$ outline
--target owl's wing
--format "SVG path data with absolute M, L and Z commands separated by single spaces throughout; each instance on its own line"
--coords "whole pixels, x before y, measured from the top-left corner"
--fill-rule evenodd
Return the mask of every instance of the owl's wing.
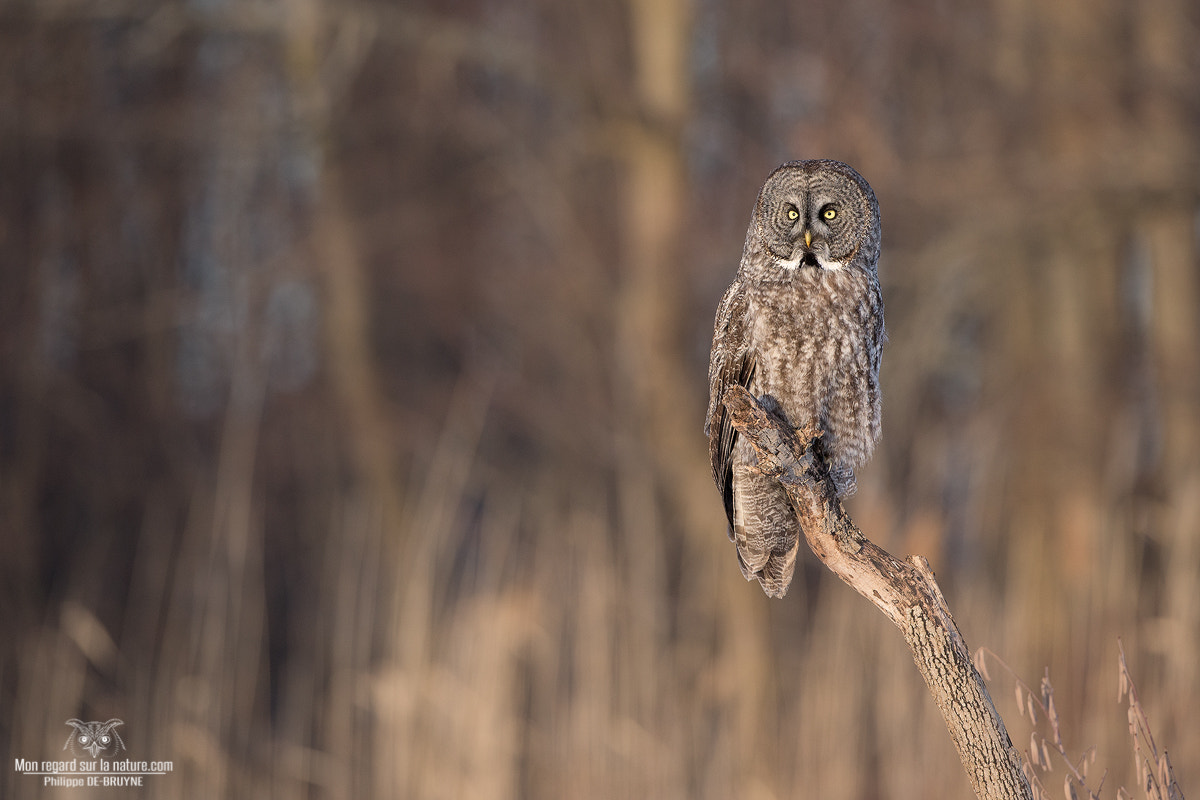
M 729 536 L 733 538 L 734 507 L 733 502 L 732 455 L 737 433 L 731 426 L 729 416 L 721 401 L 726 390 L 737 383 L 748 389 L 754 375 L 756 361 L 750 346 L 747 324 L 747 303 L 744 286 L 740 279 L 735 279 L 721 300 L 716 315 L 709 368 L 710 398 L 705 429 L 710 441 L 710 461 L 714 480 L 721 494 L 729 523 Z

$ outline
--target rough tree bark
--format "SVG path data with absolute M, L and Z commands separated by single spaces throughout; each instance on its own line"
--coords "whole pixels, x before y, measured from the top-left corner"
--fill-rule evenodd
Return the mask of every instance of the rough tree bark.
M 865 538 L 841 505 L 822 459 L 813 450 L 820 434 L 809 428 L 797 432 L 765 411 L 748 391 L 735 385 L 721 399 L 731 415 L 733 426 L 755 446 L 762 470 L 781 481 L 793 504 L 811 550 L 842 580 L 877 606 L 902 632 L 917 665 L 945 721 L 977 797 L 987 800 L 1032 799 L 1032 792 L 1021 761 L 957 627 L 927 561 L 919 555 L 902 562 Z

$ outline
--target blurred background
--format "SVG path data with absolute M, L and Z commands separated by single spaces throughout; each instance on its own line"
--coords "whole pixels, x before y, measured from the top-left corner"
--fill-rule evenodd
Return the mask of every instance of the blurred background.
M 146 781 L 154 796 L 321 798 L 911 798 L 972 796 L 945 729 L 897 630 L 804 552 L 789 596 L 773 602 L 741 577 L 709 470 L 702 428 L 713 311 L 735 270 L 758 187 L 780 161 L 827 156 L 852 163 L 876 188 L 883 215 L 882 279 L 890 340 L 883 355 L 884 439 L 848 507 L 865 534 L 896 553 L 928 556 L 969 646 L 989 646 L 1035 687 L 1048 667 L 1069 752 L 1098 748 L 1090 774 L 1137 792 L 1124 708 L 1116 699 L 1119 636 L 1160 745 L 1169 751 L 1185 791 L 1200 788 L 1200 257 L 1200 8 L 1183 0 L 995 0 L 977 4 L 740 0 L 454 0 L 450 2 L 6 0 L 0 21 L 0 751 L 34 760 L 61 758 L 67 719 L 121 719 L 129 758 L 172 760 L 175 773 Z M 993 668 L 992 693 L 1018 747 L 1029 747 L 1009 678 Z M 48 797 L 55 791 L 4 767 L 0 795 Z

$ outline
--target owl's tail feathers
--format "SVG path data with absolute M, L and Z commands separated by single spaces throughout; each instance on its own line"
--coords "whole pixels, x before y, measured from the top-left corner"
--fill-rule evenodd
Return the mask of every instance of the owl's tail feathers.
M 757 579 L 768 596 L 783 597 L 786 593 L 793 576 L 798 551 L 800 529 L 796 516 L 785 491 L 774 479 L 763 475 L 748 465 L 735 465 L 733 478 L 734 494 L 734 514 L 732 532 L 742 573 L 747 580 Z
M 742 556 L 743 550 L 738 548 L 739 564 L 743 574 L 747 580 L 757 579 L 766 595 L 782 599 L 786 594 L 793 576 L 798 549 L 798 541 L 789 548 L 779 548 L 771 551 L 764 565 L 756 571 L 751 571 Z

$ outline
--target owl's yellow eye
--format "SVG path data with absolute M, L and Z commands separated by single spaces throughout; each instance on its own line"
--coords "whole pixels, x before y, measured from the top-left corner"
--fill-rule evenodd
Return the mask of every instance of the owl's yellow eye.
M 836 209 L 832 207 L 828 207 L 822 212 L 822 216 L 826 221 L 830 221 L 836 218 L 837 214 Z
M 790 206 L 787 211 L 787 216 L 789 220 L 794 220 L 798 219 L 799 215 L 799 211 L 794 206 Z

